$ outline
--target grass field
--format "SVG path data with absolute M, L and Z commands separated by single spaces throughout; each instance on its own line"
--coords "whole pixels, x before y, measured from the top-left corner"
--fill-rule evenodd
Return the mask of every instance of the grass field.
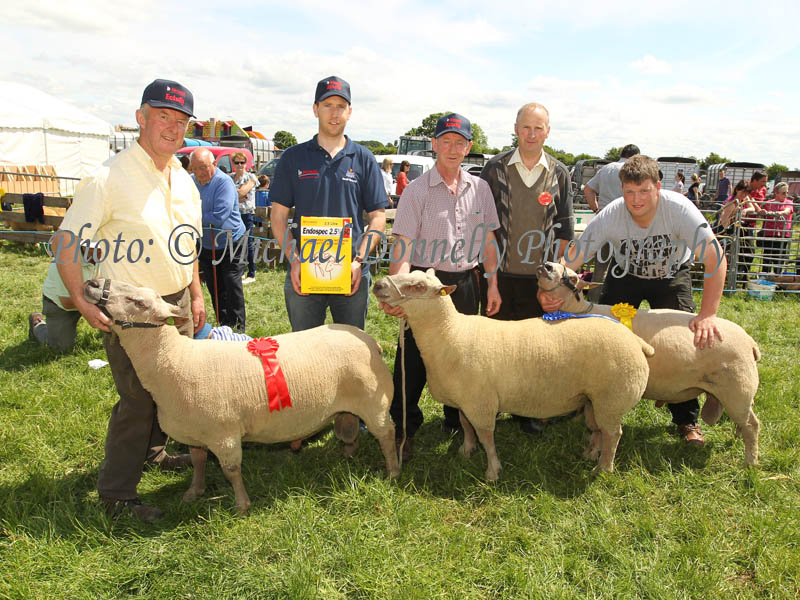
M 754 407 L 762 423 L 760 468 L 743 469 L 743 445 L 729 419 L 704 430 L 708 444 L 700 450 L 683 447 L 670 427 L 668 412 L 644 400 L 626 417 L 614 475 L 598 475 L 580 455 L 588 437 L 582 422 L 562 421 L 548 428 L 541 438 L 528 438 L 506 419 L 499 421 L 495 438 L 504 469 L 500 483 L 484 482 L 485 454 L 480 450 L 468 461 L 456 453 L 461 439 L 441 431 L 441 408 L 425 394 L 426 422 L 417 436 L 416 455 L 395 482 L 383 478 L 383 460 L 375 440 L 365 435 L 354 459 L 343 459 L 339 442 L 326 430 L 296 456 L 285 446 L 246 446 L 242 471 L 253 505 L 248 518 L 235 517 L 232 491 L 216 463 L 209 465 L 206 497 L 189 506 L 180 501 L 191 475 L 146 471 L 139 490 L 144 500 L 166 509 L 167 516 L 152 526 L 129 519 L 109 520 L 100 509 L 95 488 L 108 416 L 117 398 L 109 369 L 90 370 L 87 360 L 105 357 L 99 335 L 81 321 L 76 353 L 64 356 L 27 341 L 27 314 L 39 309 L 47 259 L 33 248 L 0 242 L 2 318 L 0 322 L 0 598 L 455 598 L 796 598 L 800 593 L 800 431 L 797 421 L 800 392 L 798 301 L 795 296 L 763 302 L 739 296 L 724 299 L 720 314 L 743 325 L 761 345 L 761 387 Z M 263 335 L 289 331 L 282 295 L 283 271 L 259 271 L 256 283 L 246 287 L 249 333 Z M 380 312 L 371 298 L 367 329 L 380 343 L 391 366 L 398 323 Z

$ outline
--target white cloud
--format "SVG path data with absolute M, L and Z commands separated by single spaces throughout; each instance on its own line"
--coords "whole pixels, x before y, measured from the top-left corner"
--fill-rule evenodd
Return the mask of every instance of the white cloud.
M 642 58 L 632 62 L 629 66 L 645 74 L 666 74 L 672 71 L 671 65 L 666 61 L 658 59 L 651 55 L 647 55 Z

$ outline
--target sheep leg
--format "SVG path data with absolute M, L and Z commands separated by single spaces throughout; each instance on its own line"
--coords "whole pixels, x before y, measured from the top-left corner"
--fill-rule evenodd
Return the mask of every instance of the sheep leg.
M 591 435 L 589 443 L 583 454 L 583 459 L 597 461 L 600 454 L 602 437 L 601 432 L 595 420 L 593 408 L 591 403 L 587 403 L 584 408 L 586 425 L 591 431 Z
M 489 481 L 498 481 L 502 468 L 499 460 L 497 456 L 494 440 L 494 432 L 493 428 L 489 428 L 485 429 L 477 428 L 477 435 L 487 455 L 487 463 L 486 479 Z
M 476 446 L 476 436 L 474 428 L 465 415 L 463 411 L 459 411 L 459 415 L 460 421 L 464 435 L 464 441 L 459 450 L 460 453 L 467 458 L 470 457 Z
M 386 462 L 386 470 L 388 478 L 394 478 L 400 475 L 400 469 L 395 442 L 394 430 L 392 429 L 380 437 L 376 436 L 377 438 Z
M 207 449 L 202 447 L 191 447 L 190 452 L 193 468 L 193 476 L 191 484 L 189 488 L 185 493 L 183 497 L 183 501 L 189 503 L 194 501 L 204 494 L 205 490 L 205 470 L 207 459 Z
M 601 444 L 602 448 L 597 467 L 595 468 L 608 472 L 613 472 L 613 465 L 617 446 L 622 434 L 621 424 L 617 424 L 614 428 L 608 427 L 601 429 Z
M 751 408 L 747 420 L 743 423 L 737 424 L 739 431 L 743 438 L 745 446 L 745 458 L 746 464 L 754 466 L 758 464 L 758 436 L 760 425 L 759 421 Z
M 241 471 L 242 452 L 240 439 L 236 438 L 221 439 L 220 443 L 214 446 L 209 446 L 212 451 L 218 458 L 224 474 L 226 478 L 232 486 L 235 494 L 235 505 L 240 515 L 246 515 L 251 505 L 251 502 L 244 486 Z

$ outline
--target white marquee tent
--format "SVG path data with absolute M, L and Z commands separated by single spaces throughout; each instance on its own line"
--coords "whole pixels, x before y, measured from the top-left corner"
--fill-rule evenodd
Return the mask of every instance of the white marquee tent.
M 0 81 L 0 171 L 3 165 L 51 165 L 55 167 L 56 174 L 63 177 L 84 177 L 109 157 L 109 137 L 114 129 L 106 122 L 66 102 L 30 86 L 14 82 Z

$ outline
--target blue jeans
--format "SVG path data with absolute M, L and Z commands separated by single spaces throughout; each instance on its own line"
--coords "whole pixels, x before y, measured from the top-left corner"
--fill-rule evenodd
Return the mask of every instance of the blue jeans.
M 334 323 L 351 325 L 364 330 L 371 281 L 371 276 L 368 270 L 362 271 L 362 277 L 358 291 L 352 297 L 340 294 L 313 294 L 302 296 L 296 293 L 292 287 L 290 270 L 287 271 L 284 287 L 285 300 L 288 314 L 293 331 L 299 331 L 313 328 L 324 324 L 326 316 L 326 311 L 329 306 Z
M 255 277 L 256 264 L 254 254 L 254 241 L 252 237 L 252 232 L 254 225 L 254 214 L 251 213 L 247 214 L 241 213 L 241 218 L 248 236 L 247 265 L 247 277 Z

